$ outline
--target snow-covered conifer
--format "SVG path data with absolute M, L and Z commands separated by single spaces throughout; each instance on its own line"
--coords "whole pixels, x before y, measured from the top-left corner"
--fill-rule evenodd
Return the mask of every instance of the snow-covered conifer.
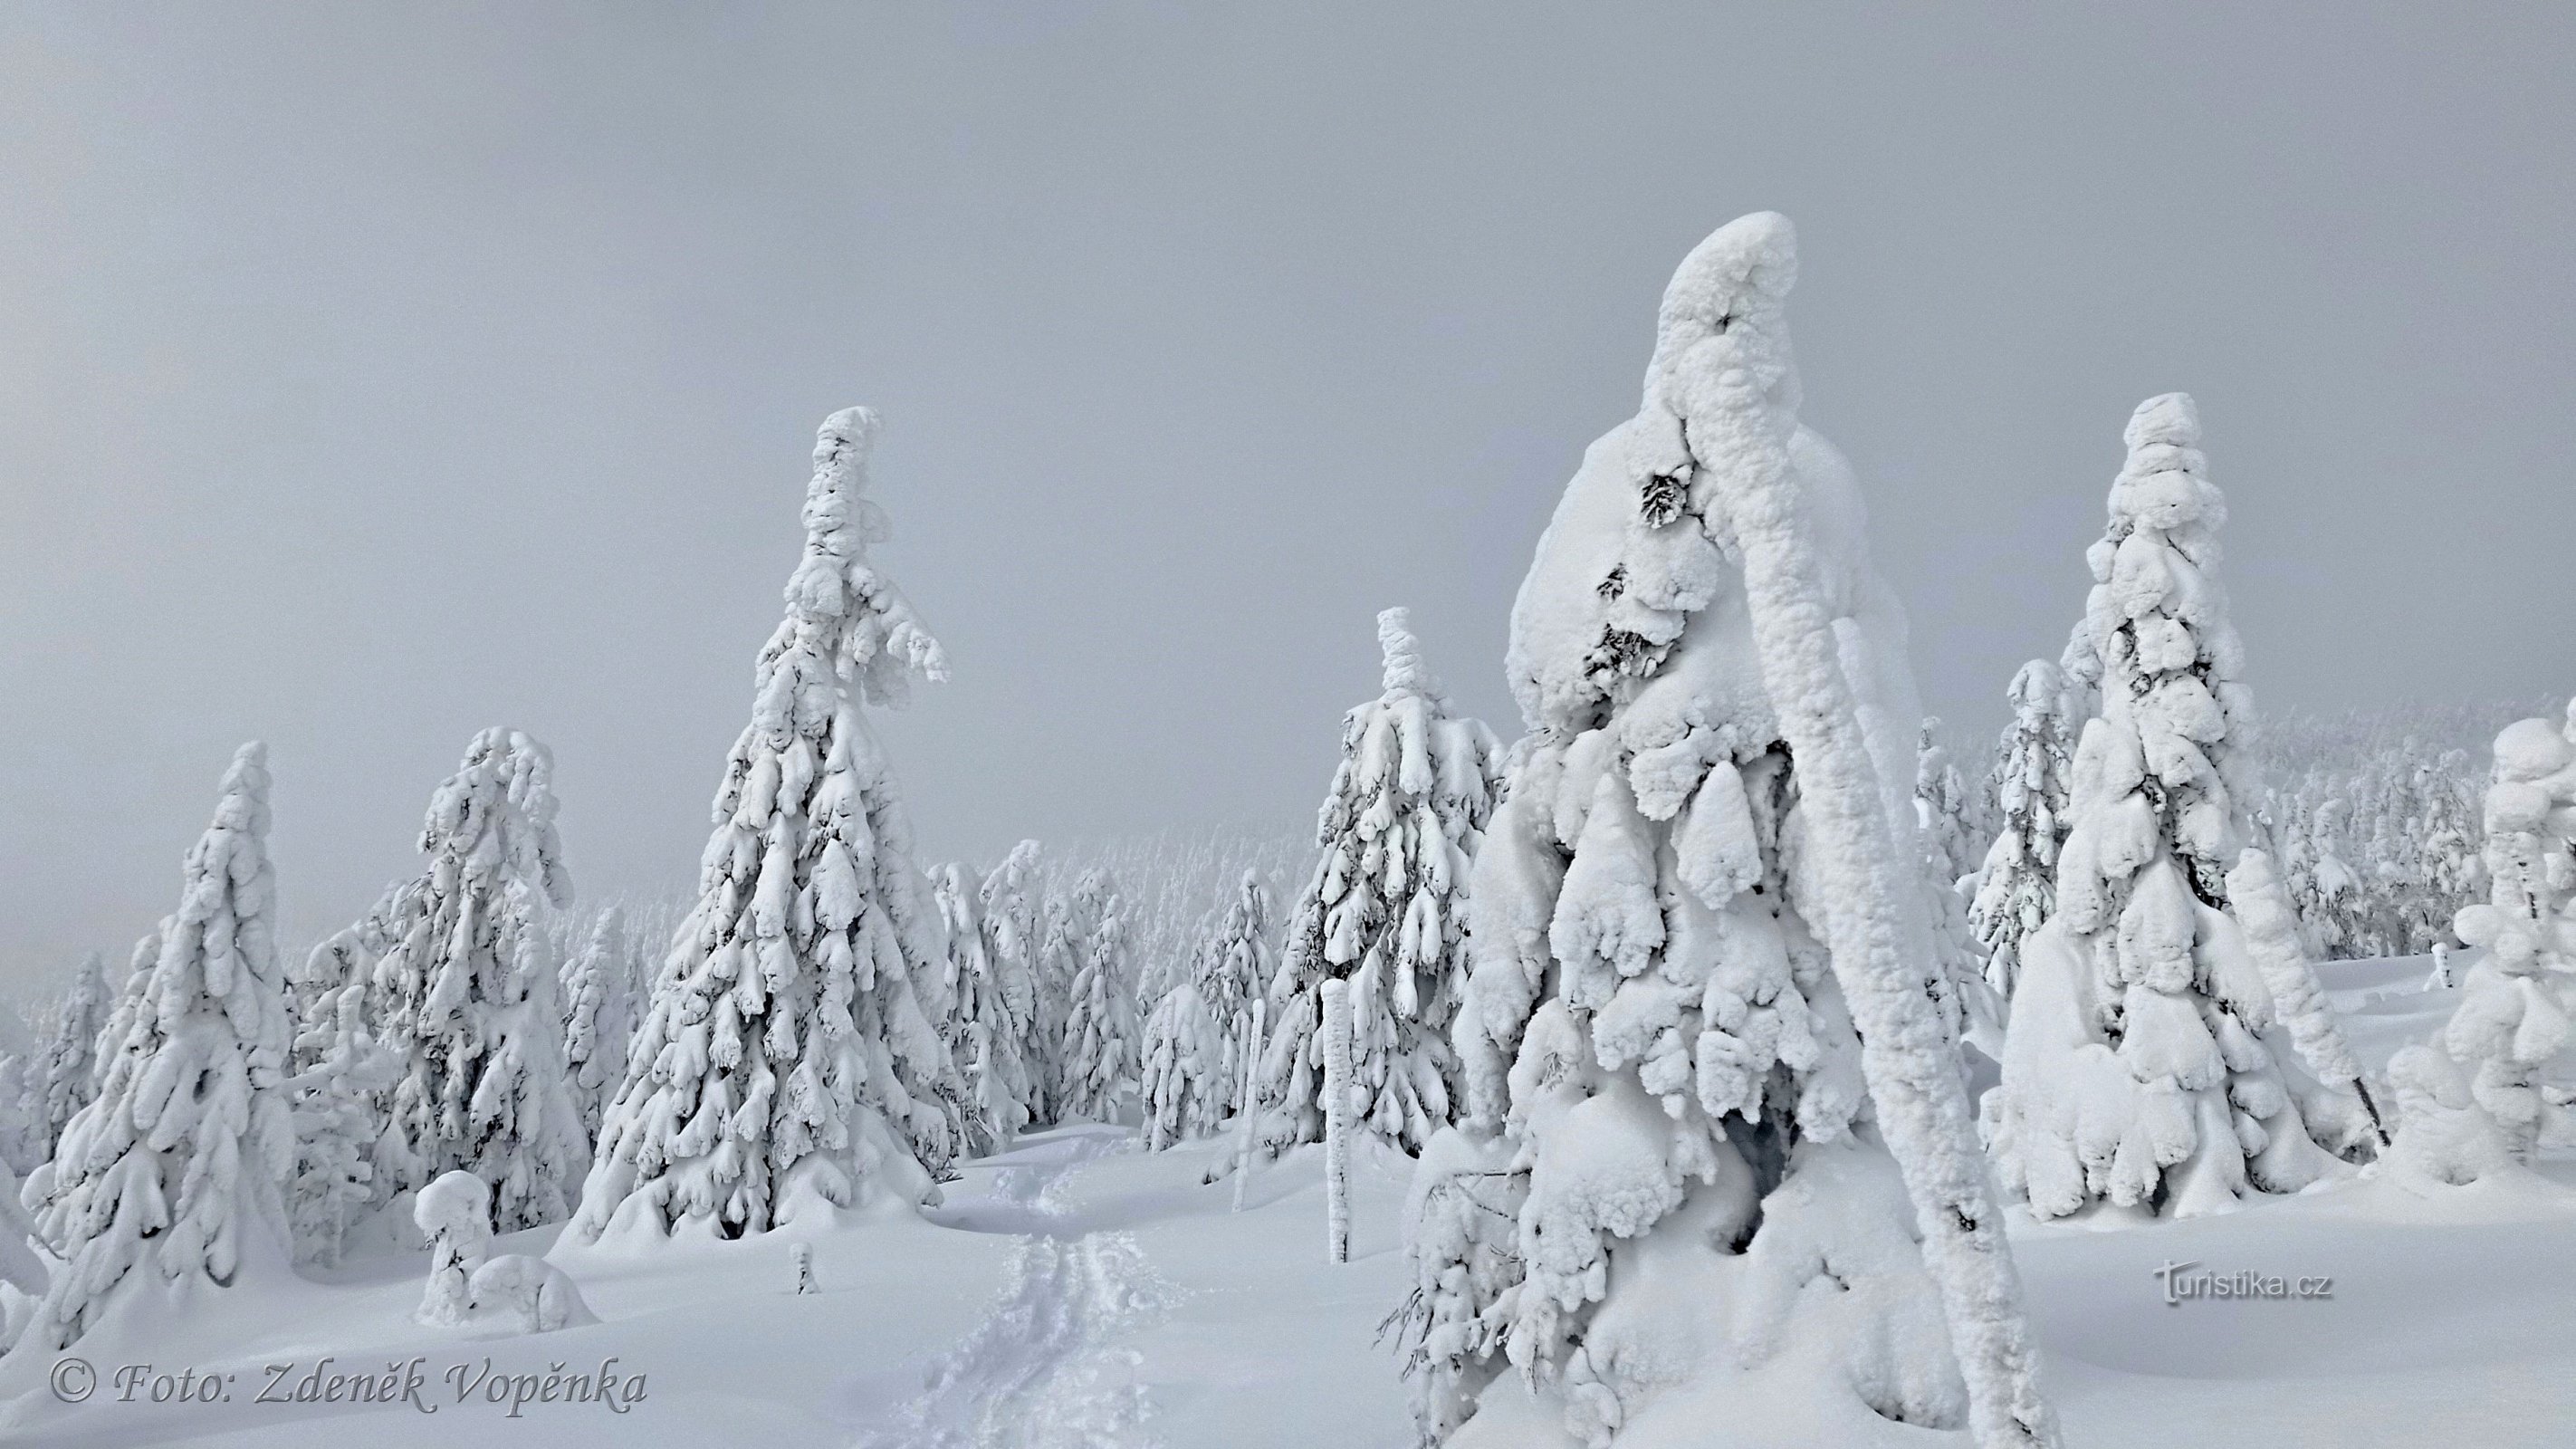
M 2008 694 L 2015 716 L 2005 735 L 1996 783 L 2002 827 L 1986 856 L 1968 919 L 1986 958 L 1987 981 L 2008 1001 L 2018 980 L 2022 943 L 2054 912 L 2054 869 L 2065 830 L 2073 743 L 2066 715 L 2066 686 L 2058 669 L 2043 660 L 2030 660 L 2015 674 Z
M 1666 292 L 1640 413 L 1591 446 L 1543 538 L 1514 608 L 1509 671 L 1530 732 L 1474 865 L 1472 979 L 1454 1032 L 1468 1084 L 1468 1120 L 1427 1151 L 1415 1201 L 1508 1206 L 1510 1246 L 1441 1228 L 1479 1210 L 1410 1225 L 1420 1273 L 1439 1293 L 1415 1318 L 1435 1332 L 1426 1401 L 1462 1424 L 1450 1442 L 1494 1443 L 1533 1410 L 1568 1440 L 1594 1446 L 1694 1441 L 1795 1382 L 1817 1442 L 1858 1442 L 1892 1419 L 1927 1428 L 1972 1425 L 1985 1446 L 2053 1443 L 1998 1211 L 1988 1200 L 1923 909 L 1910 805 L 1912 697 L 1897 606 L 1868 564 L 1856 483 L 1832 446 L 1801 427 L 1783 312 L 1796 261 L 1788 222 L 1764 213 L 1729 223 L 1693 251 Z M 1524 1370 L 1524 1384 L 1457 1401 L 1500 1355 Z M 1512 1179 L 1470 1187 L 1502 1162 Z
M 1253 1040 L 1250 1011 L 1272 974 L 1273 954 L 1268 943 L 1270 899 L 1256 871 L 1246 870 L 1216 929 L 1203 941 L 1187 978 L 1158 999 L 1144 1029 L 1143 1097 L 1148 1146 L 1154 1149 L 1213 1134 L 1241 1102 Z
M 629 958 L 623 911 L 612 905 L 598 913 L 585 944 L 566 964 L 558 981 L 564 1014 L 564 1060 L 569 1088 L 587 1141 L 595 1141 L 607 1097 L 623 1082 L 627 1048 L 633 1029 Z
M 1080 1112 L 1075 1102 L 1081 1067 L 1072 1021 L 1076 983 L 1091 958 L 1091 943 L 1112 891 L 1104 871 L 1089 869 L 1075 877 L 1069 889 L 1049 891 L 1045 896 L 1040 944 L 1034 975 L 1036 1012 L 1029 1063 L 1038 1094 L 1033 1116 L 1041 1122 L 1060 1122 Z
M 978 1154 L 1000 1151 L 1027 1125 L 1029 1090 L 1019 1052 L 1025 1029 L 989 951 L 979 889 L 961 864 L 949 863 L 932 872 L 934 901 L 945 924 L 955 1005 L 947 1036 L 963 1082 L 967 1109 L 967 1139 L 961 1150 Z
M 445 1173 L 417 1193 L 413 1208 L 416 1225 L 431 1249 L 431 1266 L 423 1300 L 413 1315 L 418 1322 L 438 1326 L 458 1326 L 470 1319 L 472 1304 L 470 1286 L 474 1273 L 483 1266 L 493 1234 L 487 1186 L 471 1172 L 456 1170 Z
M 1351 981 L 1356 1129 L 1411 1154 L 1454 1118 L 1459 1102 L 1456 1060 L 1446 1038 L 1466 976 L 1466 897 L 1470 864 L 1500 789 L 1500 749 L 1480 721 L 1458 715 L 1424 665 L 1405 610 L 1396 607 L 1378 615 L 1384 692 L 1345 715 L 1340 763 L 1318 821 L 1319 859 L 1298 901 L 1281 962 L 1266 994 L 1272 1031 L 1258 1082 L 1259 1141 L 1270 1157 L 1323 1136 L 1325 1112 L 1315 1089 L 1321 1072 L 1320 987 L 1330 977 Z
M 1112 891 L 1101 903 L 1085 944 L 1085 959 L 1073 982 L 1065 1036 L 1068 1059 L 1066 1114 L 1102 1121 L 1114 1120 L 1120 1102 L 1138 1087 L 1139 1022 L 1126 938 L 1127 924 L 1121 899 Z
M 213 823 L 186 857 L 181 904 L 157 931 L 151 963 L 120 998 L 101 1041 L 106 1058 L 97 1098 L 73 1116 L 52 1159 L 28 1180 L 24 1200 L 60 1266 L 18 1346 L 47 1354 L 68 1347 L 123 1302 L 157 1287 L 178 1294 L 227 1288 L 288 1271 L 288 1242 L 278 1186 L 288 1175 L 294 1147 L 283 1080 L 288 1049 L 284 989 L 274 941 L 275 889 L 266 849 L 269 783 L 264 745 L 243 745 L 223 779 Z M 153 1294 L 156 1312 L 171 1299 Z
M 1327 1204 L 1327 1258 L 1335 1264 L 1349 1261 L 1351 1111 L 1356 1085 L 1353 1079 L 1353 1017 L 1351 1007 L 1351 980 L 1329 975 L 1320 982 L 1321 1097 L 1323 1102 L 1324 1175 Z
M 804 511 L 804 554 L 786 589 L 787 615 L 758 658 L 754 715 L 734 747 L 715 801 L 697 903 L 675 941 L 610 1108 L 572 1230 L 577 1241 L 595 1240 L 612 1225 L 658 1237 L 678 1230 L 729 1238 L 764 1232 L 818 1207 L 922 1202 L 949 1161 L 957 1091 L 948 1047 L 922 1009 L 915 985 L 944 971 L 945 946 L 887 764 L 861 713 L 864 704 L 901 704 L 913 675 L 944 679 L 944 655 L 891 582 L 866 562 L 866 546 L 888 536 L 883 512 L 863 494 L 876 416 L 856 408 L 833 414 L 820 429 Z
M 2215 1212 L 2254 1192 L 2295 1192 L 2368 1147 L 2372 1128 L 2357 1071 L 2300 946 L 2293 909 L 2250 817 L 2259 791 L 2241 649 L 2216 574 L 2225 500 L 2205 478 L 2198 417 L 2188 396 L 2167 393 L 2139 405 L 2125 432 L 2129 457 L 2110 490 L 2108 533 L 2087 553 L 2094 579 L 2086 621 L 2100 669 L 2099 713 L 2085 723 L 2074 760 L 2070 828 L 2058 855 L 2055 916 L 2025 941 L 2000 1083 L 1987 1102 L 1989 1134 L 2005 1183 L 2041 1217 L 2060 1217 L 2098 1203 L 2174 1216 Z
M 492 1215 L 502 1232 L 562 1220 L 588 1159 L 589 1141 L 568 1088 L 550 916 L 572 899 L 556 828 L 550 757 L 543 746 L 516 730 L 492 728 L 473 738 L 457 771 L 434 792 L 419 841 L 428 869 L 395 895 L 385 926 L 390 945 L 374 966 L 371 1023 L 379 1041 L 400 1060 L 399 1077 L 385 1096 L 387 1128 L 371 1161 L 379 1203 L 458 1169 L 473 1172 L 490 1188 Z
M 2484 950 L 2466 972 L 2459 1006 L 2431 1042 L 2398 1052 L 2388 1072 L 2400 1098 L 2400 1130 L 2392 1156 L 2401 1169 L 2443 1182 L 2465 1183 L 2529 1161 L 2551 1117 L 2566 1111 L 2542 1085 L 2543 1070 L 2562 1062 L 2576 1005 L 2576 817 L 2576 703 L 2564 727 L 2543 718 L 2518 721 L 2497 736 L 2484 817 L 2489 900 L 2460 910 L 2455 928 L 2462 941 Z
M 1044 1079 L 1050 1047 L 1041 1037 L 1038 973 L 1046 936 L 1046 891 L 1038 841 L 1023 840 L 985 877 L 978 888 L 985 961 L 991 973 L 993 995 L 1006 1007 L 1013 1031 L 1006 1045 L 996 1039 L 997 1060 L 1003 1064 L 1002 1079 L 1017 1093 L 1023 1123 L 1039 1123 L 1044 1102 Z
M 36 1070 L 41 1110 L 39 1160 L 47 1159 L 73 1115 L 95 1097 L 99 1069 L 97 1046 L 113 1000 L 102 956 L 94 952 L 86 958 L 71 989 L 56 1009 Z

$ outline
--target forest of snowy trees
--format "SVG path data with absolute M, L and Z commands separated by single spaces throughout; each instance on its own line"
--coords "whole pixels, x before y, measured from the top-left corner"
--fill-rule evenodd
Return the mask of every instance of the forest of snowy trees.
M 1798 251 L 1787 220 L 1764 212 L 1721 227 L 1681 262 L 1655 318 L 1640 407 L 1587 448 L 1525 573 L 1503 663 L 1521 714 L 1509 743 L 1445 694 L 1402 606 L 1377 615 L 1379 694 L 1348 709 L 1311 838 L 1224 832 L 1018 845 L 987 861 L 926 861 L 873 715 L 948 677 L 949 655 L 879 563 L 871 411 L 836 412 L 820 426 L 782 618 L 753 661 L 751 711 L 715 777 L 707 843 L 687 899 L 590 901 L 577 893 L 579 832 L 545 745 L 513 728 L 483 730 L 428 800 L 417 870 L 318 940 L 279 940 L 267 750 L 246 744 L 223 773 L 172 910 L 128 953 L 89 955 L 0 1037 L 0 1341 L 22 1369 L 100 1334 L 224 1311 L 228 1296 L 408 1253 L 428 1263 L 419 1324 L 518 1335 L 598 1322 L 584 1279 L 691 1245 L 794 1244 L 794 1293 L 816 1293 L 816 1234 L 936 1210 L 971 1169 L 1077 1123 L 1125 1129 L 1141 1153 L 1201 1153 L 1191 1181 L 1241 1207 L 1286 1163 L 1321 1172 L 1321 1221 L 1271 1250 L 1319 1265 L 1351 1257 L 1368 1173 L 1400 1175 L 1406 1293 L 1379 1306 L 1423 1444 L 1463 1449 L 1681 1449 L 1787 1395 L 1837 1443 L 1892 1423 L 1989 1447 L 2061 1443 L 2007 1227 L 2063 1219 L 2105 1230 L 2256 1208 L 2320 1185 L 2394 1174 L 2433 1191 L 2516 1177 L 2571 1136 L 2576 959 L 2576 714 L 2464 704 L 2264 721 L 2261 650 L 2230 623 L 2219 545 L 2228 505 L 2189 395 L 2149 397 L 2126 422 L 2100 540 L 2057 572 L 2074 629 L 2064 652 L 1992 682 L 2011 719 L 1995 740 L 1963 740 L 1922 717 L 1899 604 L 1871 561 L 1859 479 L 1804 422 L 1788 321 Z M 2430 956 L 2457 1012 L 2377 1067 L 2356 1050 L 2319 971 L 2339 960 Z M 1063 1213 L 1032 1186 L 1013 1212 Z M 547 1251 L 494 1251 L 543 1228 Z

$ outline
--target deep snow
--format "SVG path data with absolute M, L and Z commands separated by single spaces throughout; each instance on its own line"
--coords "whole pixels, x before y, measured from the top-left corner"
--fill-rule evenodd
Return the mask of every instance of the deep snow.
M 235 1294 L 82 1342 L 73 1352 L 107 1371 L 131 1362 L 234 1373 L 230 1404 L 121 1403 L 111 1377 L 85 1405 L 63 1406 L 45 1386 L 51 1355 L 0 1374 L 0 1442 L 16 1445 L 446 1446 L 869 1445 L 872 1449 L 1164 1445 L 1177 1449 L 1405 1449 L 1412 1441 L 1393 1351 L 1374 1339 L 1409 1279 L 1398 1242 L 1402 1160 L 1356 1154 L 1351 1263 L 1327 1265 L 1319 1149 L 1258 1169 L 1238 1215 L 1231 1180 L 1200 1184 L 1231 1135 L 1157 1155 L 1138 1151 L 1123 1128 L 1079 1127 L 1027 1137 L 1009 1153 L 971 1163 L 924 1218 L 851 1216 L 812 1239 L 819 1293 L 798 1297 L 789 1241 L 678 1246 L 644 1259 L 571 1252 L 562 1257 L 601 1324 L 485 1341 L 414 1324 L 427 1255 L 373 1260 L 258 1298 Z M 2308 1446 L 2463 1444 L 2509 1449 L 2564 1445 L 2576 1416 L 2576 1189 L 2541 1184 L 2450 1192 L 2433 1201 L 2365 1180 L 2203 1219 L 2110 1230 L 2015 1223 L 2013 1239 L 2068 1443 L 2106 1449 L 2197 1444 Z M 2322 970 L 2357 1052 L 2374 1067 L 2448 1015 L 2450 993 L 2423 991 L 2429 958 L 2331 963 Z M 294 1362 L 287 1389 L 326 1354 L 341 1373 L 423 1358 L 421 1401 L 436 1408 L 255 1403 L 270 1363 Z M 447 1371 L 594 1373 L 613 1354 L 616 1375 L 644 1374 L 644 1397 L 621 1415 L 598 1403 L 458 1404 Z M 2223 1274 L 2331 1275 L 2329 1299 L 2164 1302 L 2166 1263 Z M 543 1252 L 554 1232 L 549 1228 L 495 1238 L 493 1252 Z M 2576 1164 L 2558 1162 L 2550 1176 L 2576 1184 Z

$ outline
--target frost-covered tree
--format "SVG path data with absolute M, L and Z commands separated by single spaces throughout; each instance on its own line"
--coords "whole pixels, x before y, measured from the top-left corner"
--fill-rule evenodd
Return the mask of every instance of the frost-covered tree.
M 888 536 L 884 513 L 863 495 L 876 416 L 852 408 L 831 416 L 820 429 L 804 511 L 804 554 L 786 589 L 786 617 L 758 658 L 754 715 L 734 747 L 715 801 L 697 902 L 667 958 L 611 1107 L 572 1228 L 576 1241 L 596 1240 L 611 1227 L 658 1237 L 681 1231 L 729 1239 L 768 1231 L 808 1212 L 870 1201 L 923 1202 L 954 1152 L 955 1067 L 916 989 L 945 969 L 939 918 L 917 866 L 894 781 L 861 707 L 903 703 L 913 676 L 944 679 L 945 656 L 892 583 L 867 563 L 867 546 Z
M 1938 717 L 1927 717 L 1920 723 L 1914 780 L 1915 812 L 1926 850 L 1939 867 L 1935 878 L 1946 887 L 1968 874 L 1976 867 L 1975 807 L 1961 775 L 1939 733 L 1943 725 Z
M 2031 660 L 2016 673 L 2008 692 L 2015 716 L 2006 733 L 1996 780 L 2001 829 L 1987 853 L 1969 913 L 1970 925 L 1986 957 L 1987 982 L 2008 1001 L 2017 984 L 2023 942 L 2054 912 L 2054 869 L 2065 830 L 2072 755 L 2064 676 L 2045 660 Z
M 1446 1206 L 1412 1225 L 1427 1432 L 1447 1443 L 1697 1443 L 1739 1418 L 1794 1416 L 1817 1443 L 1873 1440 L 1888 1422 L 1973 1429 L 1986 1446 L 2053 1443 L 1999 1214 L 1987 1196 L 1920 890 L 1909 790 L 1914 719 L 1900 611 L 1868 564 L 1857 485 L 1831 445 L 1801 427 L 1783 309 L 1796 264 L 1787 221 L 1764 213 L 1728 224 L 1691 252 L 1665 294 L 1641 412 L 1592 445 L 1550 524 L 1514 608 L 1508 670 L 1530 732 L 1474 865 L 1472 977 L 1455 1032 L 1468 1086 L 1468 1119 L 1428 1148 L 1414 1200 Z M 1498 1223 L 1509 1244 L 1457 1223 Z M 1506 1358 L 1524 1383 L 1491 1383 Z
M 1268 942 L 1270 898 L 1256 871 L 1245 870 L 1227 910 L 1199 948 L 1187 977 L 1158 998 L 1144 1029 L 1142 1098 L 1148 1146 L 1155 1150 L 1215 1133 L 1241 1103 L 1252 1044 L 1251 1006 L 1272 976 L 1273 954 Z
M 94 951 L 86 958 L 70 990 L 56 1009 L 35 1070 L 40 1105 L 38 1159 L 47 1159 L 72 1117 L 96 1095 L 99 1064 L 96 1048 L 113 1000 L 102 956 Z
M 2484 815 L 2488 901 L 2461 909 L 2455 926 L 2461 940 L 2484 949 L 2465 975 L 2460 1004 L 2431 1042 L 2398 1052 L 2388 1071 L 2400 1101 L 2400 1130 L 2391 1155 L 2400 1170 L 2451 1183 L 2466 1183 L 2530 1161 L 2547 1125 L 2567 1109 L 2542 1087 L 2546 1075 L 2566 1076 L 2571 1014 L 2576 1014 L 2576 703 L 2564 727 L 2544 719 L 2521 720 L 2498 735 Z
M 1102 1121 L 1114 1120 L 1120 1102 L 1138 1087 L 1139 1020 L 1127 946 L 1125 915 L 1120 897 L 1112 890 L 1100 904 L 1085 944 L 1085 959 L 1073 982 L 1067 1022 L 1067 1114 Z
M 2218 1211 L 2255 1192 L 2296 1192 L 2369 1146 L 2372 1126 L 2355 1064 L 2305 958 L 2291 905 L 2254 827 L 2249 807 L 2260 798 L 2242 653 L 2217 575 L 2224 497 L 2207 481 L 2197 412 L 2188 396 L 2168 393 L 2141 404 L 2126 428 L 2127 460 L 2111 489 L 2107 535 L 2092 547 L 2087 626 L 2100 668 L 2099 713 L 2085 723 L 2074 761 L 2069 830 L 2058 857 L 2055 915 L 2025 942 L 2000 1083 L 1986 1103 L 1990 1138 L 2006 1185 L 2043 1218 L 2064 1216 L 2100 1203 L 2176 1217 Z
M 1319 859 L 1297 903 L 1278 971 L 1267 987 L 1270 1033 L 1258 1078 L 1258 1145 L 1267 1157 L 1323 1138 L 1321 991 L 1327 978 L 1351 982 L 1354 1129 L 1411 1154 L 1454 1118 L 1459 1101 L 1457 1063 L 1446 1037 L 1466 976 L 1466 896 L 1472 855 L 1500 791 L 1500 749 L 1480 721 L 1458 715 L 1422 661 L 1405 609 L 1378 615 L 1384 692 L 1345 714 L 1340 762 L 1318 820 Z
M 402 1064 L 385 1098 L 387 1129 L 371 1159 L 379 1203 L 461 1168 L 488 1184 L 495 1220 L 504 1232 L 562 1220 L 588 1160 L 589 1141 L 568 1087 L 550 917 L 572 899 L 556 827 L 550 756 L 543 746 L 516 730 L 492 727 L 473 738 L 456 773 L 434 791 L 419 840 L 428 868 L 394 896 L 383 928 L 390 944 L 374 965 L 371 1022 L 378 1039 Z
M 564 1015 L 564 1059 L 568 1084 L 587 1142 L 595 1142 L 606 1099 L 623 1081 L 628 1047 L 633 1030 L 633 997 L 629 987 L 629 955 L 623 911 L 612 905 L 599 913 L 582 948 L 567 961 L 558 980 Z
M 47 1355 L 69 1346 L 127 1302 L 148 1301 L 158 1313 L 189 1297 L 285 1275 L 290 1258 L 278 1186 L 288 1175 L 295 1148 L 283 1080 L 288 1048 L 284 988 L 274 940 L 275 889 L 266 849 L 269 785 L 264 745 L 243 745 L 223 779 L 213 822 L 185 859 L 181 902 L 152 938 L 152 962 L 120 999 L 101 1040 L 106 1057 L 98 1097 L 74 1115 L 52 1160 L 32 1175 L 23 1194 L 42 1237 L 61 1264 L 18 1345 Z
M 961 864 L 951 863 L 938 868 L 932 875 L 934 900 L 946 927 L 955 1004 L 947 1036 L 963 1080 L 968 1111 L 966 1152 L 989 1153 L 1001 1150 L 1027 1125 L 1030 1091 L 1021 1057 L 1028 997 L 1022 992 L 1015 1008 L 1013 993 L 997 967 L 988 944 L 980 891 Z
M 386 1143 L 385 1092 L 408 1064 L 376 1041 L 369 1016 L 373 956 L 365 927 L 349 927 L 322 941 L 290 976 L 290 997 L 297 1004 L 287 1089 L 297 1152 L 285 1202 L 297 1261 L 332 1265 L 340 1260 L 347 1233 L 377 1201 L 374 1164 L 378 1150 L 396 1151 L 400 1142 Z
M 1007 1011 L 1011 1032 L 1007 1042 L 995 1037 L 996 1068 L 1001 1084 L 1017 1094 L 1022 1123 L 1043 1123 L 1044 1081 L 1052 1048 L 1042 1039 L 1038 975 L 1046 934 L 1046 893 L 1038 841 L 1023 840 L 985 877 L 978 889 L 985 963 L 991 973 L 990 995 Z
M 1037 1091 L 1034 1119 L 1052 1124 L 1080 1114 L 1077 1100 L 1082 1064 L 1072 1022 L 1077 982 L 1092 956 L 1092 943 L 1113 890 L 1104 872 L 1091 868 L 1074 877 L 1070 889 L 1050 891 L 1044 897 L 1042 929 L 1034 974 L 1036 1013 L 1028 1062 Z

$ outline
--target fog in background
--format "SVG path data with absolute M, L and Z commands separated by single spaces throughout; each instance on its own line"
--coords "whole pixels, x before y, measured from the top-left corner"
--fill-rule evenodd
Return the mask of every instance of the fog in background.
M 1232 6 L 42 5 L 0 8 L 0 994 L 58 983 L 87 948 L 116 959 L 164 911 L 235 743 L 272 743 L 277 858 L 292 954 L 414 869 L 421 808 L 479 726 L 515 724 L 555 747 L 568 857 L 583 894 L 686 890 L 790 565 L 815 423 L 851 402 L 885 415 L 876 491 L 898 532 L 876 555 L 946 642 L 956 677 L 882 725 L 928 858 L 991 859 L 1011 841 L 1233 822 L 1303 830 L 1330 776 L 1341 710 L 1377 690 L 1373 613 L 1403 602 L 1460 705 L 1517 734 L 1500 667 L 1511 594 L 1584 444 L 1634 411 L 1661 286 L 1695 240 L 1746 210 L 1787 211 L 1804 251 L 1793 315 L 1810 421 L 1853 455 L 1869 491 L 1877 561 L 1910 607 L 1921 692 L 1965 736 L 1997 727 L 2012 669 L 2061 648 L 2134 402 L 2179 387 L 2201 400 L 2251 681 L 2267 709 L 2576 690 L 2570 559 L 2576 443 L 2576 8 L 2564 6 Z

